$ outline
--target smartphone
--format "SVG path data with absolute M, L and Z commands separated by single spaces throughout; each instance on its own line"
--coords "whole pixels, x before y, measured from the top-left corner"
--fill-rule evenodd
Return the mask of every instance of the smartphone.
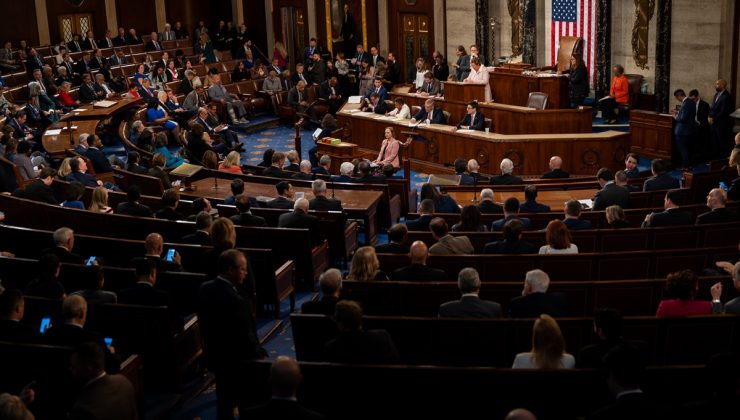
M 41 319 L 40 329 L 40 333 L 43 334 L 50 328 L 51 324 L 51 318 L 49 317 L 45 317 Z
M 295 195 L 296 200 L 299 199 L 304 198 L 305 194 L 304 192 L 296 192 Z
M 112 343 L 113 339 L 109 337 L 105 337 L 104 340 L 106 347 L 110 348 L 112 345 Z
M 175 254 L 175 249 L 168 249 L 167 254 L 165 260 L 169 262 L 172 262 Z
M 729 190 L 729 189 L 725 183 L 723 182 L 719 182 L 719 187 L 726 192 Z
M 172 181 L 172 186 L 175 186 L 176 187 L 181 185 L 181 180 L 177 180 L 173 182 Z
M 95 256 L 90 256 L 88 260 L 86 262 L 86 266 L 91 266 L 93 262 L 97 261 Z

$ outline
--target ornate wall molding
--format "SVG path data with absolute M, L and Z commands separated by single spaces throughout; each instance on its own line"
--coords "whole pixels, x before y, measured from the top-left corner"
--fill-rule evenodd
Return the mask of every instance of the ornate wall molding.
M 668 111 L 669 100 L 671 96 L 670 89 L 671 37 L 672 0 L 658 0 L 657 30 L 656 39 L 656 56 L 655 79 L 655 101 L 656 111 L 663 113 Z
M 596 94 L 596 98 L 604 97 L 610 90 L 611 68 L 611 0 L 597 0 L 596 27 L 595 61 L 596 83 L 595 88 Z
M 488 60 L 488 64 L 491 65 L 493 57 L 487 56 L 489 49 L 489 27 L 489 15 L 488 0 L 476 0 L 475 5 L 476 18 L 475 31 L 475 43 L 478 47 L 480 54 L 483 54 Z
M 647 69 L 648 53 L 649 27 L 649 23 L 653 16 L 655 9 L 655 0 L 634 0 L 635 6 L 635 20 L 632 32 L 632 52 L 635 63 L 640 69 Z

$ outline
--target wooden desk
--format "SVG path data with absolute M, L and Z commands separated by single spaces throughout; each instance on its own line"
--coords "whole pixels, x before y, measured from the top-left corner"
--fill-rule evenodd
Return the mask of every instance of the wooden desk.
M 506 69 L 498 67 L 490 74 L 489 82 L 492 90 L 493 99 L 497 102 L 514 105 L 525 106 L 527 102 L 529 93 L 534 92 L 542 92 L 548 94 L 548 102 L 547 109 L 564 109 L 569 108 L 569 95 L 568 78 L 565 76 L 557 76 L 555 75 L 546 77 L 530 76 L 523 75 L 520 70 Z
M 600 167 L 607 167 L 615 171 L 623 168 L 623 162 L 628 146 L 629 133 L 613 131 L 596 133 L 556 134 L 537 134 L 515 135 L 462 130 L 453 133 L 451 125 L 419 125 L 415 130 L 419 134 L 404 152 L 404 157 L 411 160 L 412 169 L 430 173 L 440 172 L 442 165 L 451 164 L 458 158 L 475 158 L 480 164 L 482 173 L 499 173 L 500 159 L 511 158 L 515 165 L 515 174 L 541 174 L 547 171 L 550 157 L 555 155 L 565 157 L 563 170 L 580 175 L 594 175 Z M 345 105 L 337 114 L 338 122 L 350 139 L 364 149 L 377 151 L 383 137 L 384 127 L 396 126 L 396 132 L 411 131 L 408 121 L 393 120 L 379 115 L 367 113 L 348 113 L 354 105 Z
M 126 98 L 114 98 L 110 101 L 115 101 L 116 104 L 106 108 L 102 107 L 96 107 L 90 104 L 81 105 L 75 109 L 82 109 L 85 111 L 74 111 L 67 114 L 60 118 L 60 122 L 65 122 L 69 120 L 81 120 L 95 118 L 101 119 L 108 118 L 123 111 L 134 107 L 138 107 L 142 102 L 141 98 L 134 99 Z
M 377 230 L 377 207 L 383 194 L 379 191 L 361 190 L 332 190 L 331 183 L 327 183 L 327 196 L 332 198 L 332 192 L 335 198 L 341 201 L 343 207 L 350 218 L 364 220 L 366 243 L 374 243 Z M 212 198 L 222 200 L 231 194 L 230 187 L 230 181 L 226 179 L 218 179 L 218 189 L 214 189 L 214 178 L 206 178 L 190 183 L 196 190 L 187 192 L 187 195 L 199 197 Z M 278 197 L 275 185 L 244 182 L 244 194 L 253 197 L 260 196 L 274 198 Z M 304 198 L 311 200 L 314 196 L 310 188 L 292 186 L 293 191 L 304 193 Z
M 564 133 L 592 133 L 592 112 L 590 106 L 582 109 L 556 109 L 538 110 L 521 106 L 498 103 L 486 103 L 480 102 L 479 111 L 492 120 L 492 132 L 503 134 L 541 134 Z M 467 102 L 449 100 L 446 95 L 444 98 L 435 98 L 435 103 L 443 110 L 451 113 L 449 124 L 455 125 L 465 116 Z M 391 100 L 400 97 L 410 106 L 422 106 L 428 98 L 416 94 L 390 93 Z
M 631 151 L 645 157 L 672 160 L 673 151 L 672 142 L 673 128 L 674 118 L 668 114 L 661 114 L 653 111 L 635 110 L 631 110 L 630 115 Z
M 538 192 L 537 202 L 543 204 L 550 206 L 552 211 L 559 211 L 564 210 L 564 203 L 570 200 L 577 200 L 592 199 L 598 190 L 596 189 L 585 189 L 582 190 L 542 191 Z M 464 206 L 468 204 L 478 204 L 480 201 L 480 192 L 475 193 L 476 202 L 473 202 L 474 193 L 457 191 L 448 193 L 459 205 Z M 511 197 L 516 197 L 522 203 L 524 200 L 524 192 L 502 192 L 496 191 L 496 186 L 480 185 L 481 189 L 486 188 L 490 188 L 494 189 L 494 201 L 502 203 L 507 199 Z
M 317 147 L 317 154 L 319 158 L 324 155 L 331 157 L 330 172 L 339 175 L 341 163 L 347 161 L 351 161 L 357 158 L 361 158 L 365 155 L 357 150 L 359 149 L 355 143 L 343 142 L 339 144 L 331 144 L 320 140 L 316 143 Z
M 90 119 L 88 120 L 78 120 L 73 123 L 77 128 L 73 130 L 66 129 L 57 135 L 52 135 L 48 134 L 49 130 L 67 128 L 67 124 L 56 123 L 48 127 L 46 132 L 42 135 L 42 143 L 46 151 L 51 155 L 64 155 L 66 149 L 74 149 L 79 143 L 79 135 L 83 133 L 91 134 L 96 133 L 100 119 Z
M 444 90 L 444 98 L 449 101 L 462 102 L 466 103 L 477 99 L 479 102 L 483 102 L 485 96 L 484 87 L 483 85 L 469 84 L 471 83 L 466 84 L 462 82 L 447 82 L 443 81 Z

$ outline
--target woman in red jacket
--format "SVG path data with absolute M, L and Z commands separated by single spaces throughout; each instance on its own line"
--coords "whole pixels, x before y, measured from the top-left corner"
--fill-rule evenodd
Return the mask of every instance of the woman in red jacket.
M 697 276 L 690 270 L 684 270 L 668 274 L 666 288 L 667 294 L 673 299 L 662 299 L 656 313 L 657 317 L 680 317 L 694 315 L 707 315 L 721 312 L 721 307 L 720 298 L 722 291 L 722 285 L 718 282 L 711 287 L 712 301 L 702 301 L 694 300 L 694 295 L 698 287 L 697 282 Z
M 609 124 L 614 124 L 616 121 L 616 115 L 615 110 L 619 104 L 624 105 L 629 104 L 629 85 L 627 77 L 624 74 L 624 68 L 620 65 L 615 65 L 613 68 L 613 76 L 609 96 L 601 100 L 602 118 Z

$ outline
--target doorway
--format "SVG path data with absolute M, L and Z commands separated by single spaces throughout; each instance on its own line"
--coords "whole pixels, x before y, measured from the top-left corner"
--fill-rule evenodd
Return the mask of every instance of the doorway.
M 92 14 L 87 13 L 85 14 L 73 14 L 59 15 L 58 18 L 60 34 L 60 38 L 66 43 L 71 41 L 73 38 L 73 34 L 80 34 L 80 40 L 85 38 L 87 32 L 93 28 L 92 19 Z
M 403 34 L 401 45 L 401 56 L 405 59 L 401 62 L 404 64 L 403 75 L 408 74 L 409 69 L 415 66 L 417 58 L 422 57 L 428 61 L 431 56 L 430 46 L 429 17 L 425 14 L 420 14 L 402 13 L 400 21 L 401 28 L 399 32 Z M 430 70 L 432 66 L 428 63 Z
M 287 66 L 293 72 L 296 64 L 302 62 L 303 58 L 303 48 L 308 46 L 308 31 L 306 19 L 307 19 L 305 1 L 285 0 L 277 0 L 273 5 L 275 6 L 273 16 L 275 31 L 275 41 L 282 41 L 287 52 Z

